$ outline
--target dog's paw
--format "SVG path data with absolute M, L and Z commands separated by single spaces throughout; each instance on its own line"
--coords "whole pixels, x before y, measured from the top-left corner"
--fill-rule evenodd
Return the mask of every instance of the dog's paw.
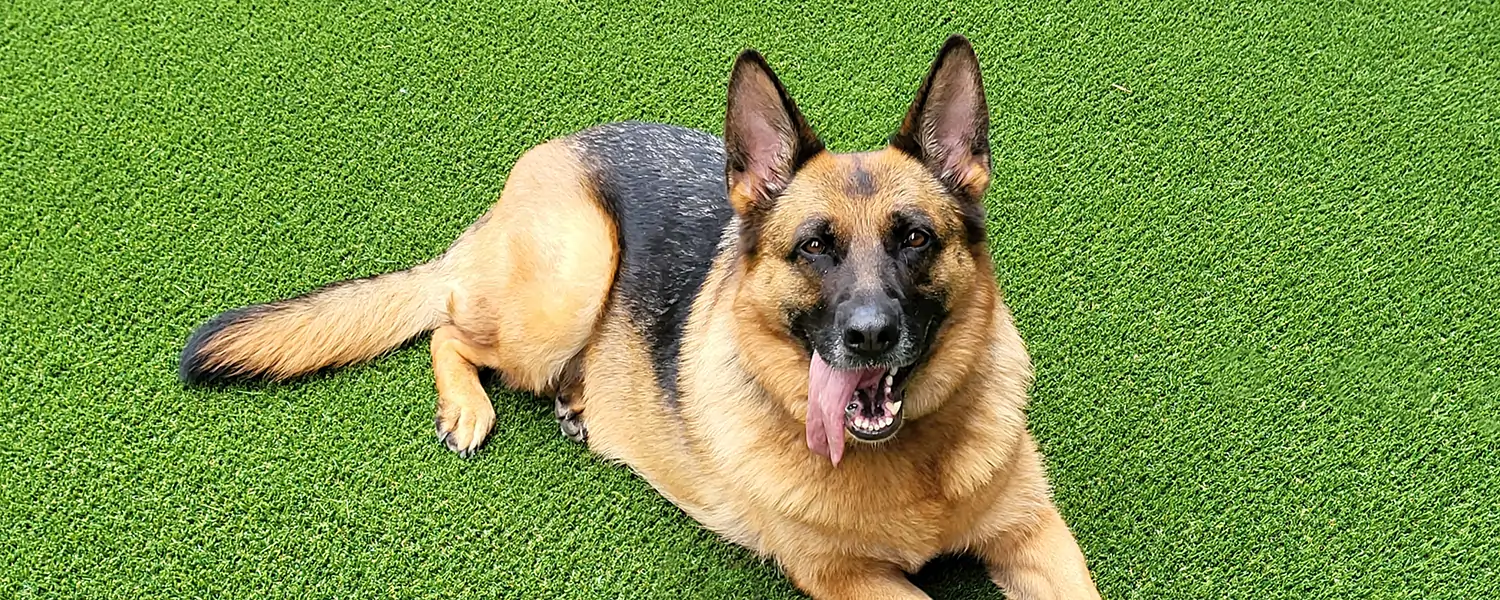
M 573 441 L 581 443 L 587 443 L 587 430 L 580 411 L 574 409 L 566 398 L 559 396 L 554 399 L 554 408 L 555 416 L 558 421 L 560 429 L 563 435 Z
M 439 441 L 462 458 L 469 458 L 475 455 L 487 438 L 494 424 L 496 415 L 492 407 L 487 402 L 481 405 L 449 407 L 440 408 L 435 418 L 435 432 Z

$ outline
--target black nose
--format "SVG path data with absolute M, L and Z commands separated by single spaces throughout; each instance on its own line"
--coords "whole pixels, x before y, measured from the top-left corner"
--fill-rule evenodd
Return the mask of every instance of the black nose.
M 858 305 L 850 311 L 844 325 L 844 344 L 850 351 L 868 357 L 875 357 L 889 350 L 895 345 L 898 335 L 898 316 L 894 311 L 885 309 L 880 303 L 871 302 Z

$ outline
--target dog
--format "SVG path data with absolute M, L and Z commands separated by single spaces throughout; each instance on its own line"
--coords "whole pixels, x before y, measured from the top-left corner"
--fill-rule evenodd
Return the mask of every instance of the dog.
M 467 459 L 483 445 L 496 419 L 478 371 L 491 368 L 512 388 L 552 397 L 561 431 L 608 460 L 624 463 L 699 523 L 729 540 L 775 560 L 797 587 L 817 599 L 926 598 L 906 577 L 940 554 L 970 553 L 984 562 L 993 580 L 1015 599 L 1098 598 L 1082 552 L 1053 504 L 1038 448 L 1028 432 L 1023 410 L 1032 376 L 1029 354 L 999 293 L 987 240 L 984 194 L 990 181 L 989 116 L 977 57 L 967 39 L 954 35 L 943 45 L 889 145 L 873 152 L 837 155 L 826 149 L 761 55 L 750 49 L 738 56 L 731 72 L 723 137 L 674 126 L 629 121 L 598 126 L 533 147 L 515 163 L 497 203 L 435 260 L 403 271 L 338 283 L 295 298 L 227 311 L 195 329 L 181 354 L 179 376 L 188 384 L 255 379 L 276 381 L 372 358 L 428 331 L 437 391 L 436 434 L 443 445 Z

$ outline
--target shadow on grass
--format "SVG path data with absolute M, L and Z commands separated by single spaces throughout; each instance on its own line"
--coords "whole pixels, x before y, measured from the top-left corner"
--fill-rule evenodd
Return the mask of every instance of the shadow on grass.
M 921 571 L 911 577 L 911 581 L 934 598 L 942 600 L 976 600 L 980 599 L 997 600 L 1006 597 L 990 580 L 982 563 L 973 557 L 965 556 L 941 556 L 928 563 Z

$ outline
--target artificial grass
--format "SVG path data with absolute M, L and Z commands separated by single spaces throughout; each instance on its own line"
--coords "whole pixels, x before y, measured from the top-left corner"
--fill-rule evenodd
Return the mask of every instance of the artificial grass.
M 995 158 L 990 237 L 1001 280 L 1038 367 L 1030 422 L 1047 456 L 1058 500 L 1108 598 L 1476 598 L 1500 596 L 1500 147 L 1500 7 L 1493 2 L 1066 3 L 819 5 L 669 1 L 655 7 L 557 2 L 44 2 L 25 0 L 0 7 L 0 221 L 0 597 L 795 597 L 775 568 L 701 530 L 642 482 L 561 439 L 543 401 L 497 390 L 495 437 L 476 460 L 462 461 L 433 441 L 431 380 L 424 342 L 365 365 L 282 385 L 186 390 L 174 380 L 176 353 L 190 328 L 213 313 L 432 258 L 497 196 L 511 162 L 530 145 L 596 123 L 633 117 L 719 130 L 728 64 L 742 46 L 761 48 L 828 143 L 839 150 L 875 148 L 894 127 L 942 37 L 954 31 L 971 35 L 986 70 Z M 939 598 L 999 597 L 972 562 L 943 561 L 917 578 Z

